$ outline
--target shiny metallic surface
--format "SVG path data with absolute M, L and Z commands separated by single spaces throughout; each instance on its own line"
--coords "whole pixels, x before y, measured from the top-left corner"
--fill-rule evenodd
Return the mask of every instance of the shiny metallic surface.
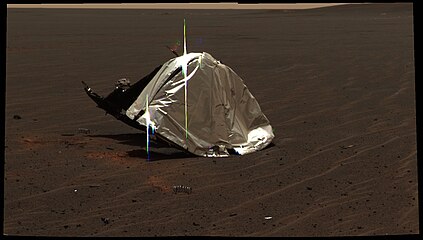
M 171 59 L 165 63 L 145 88 L 137 99 L 129 108 L 126 113 L 129 118 L 137 120 L 139 124 L 147 126 L 147 118 L 155 127 L 155 131 L 195 155 L 209 157 L 224 157 L 229 156 L 228 149 L 233 149 L 241 155 L 261 150 L 269 144 L 274 137 L 271 125 L 266 117 L 262 112 L 259 105 L 242 80 L 232 69 L 213 58 L 209 53 L 191 53 Z M 188 118 L 188 129 L 186 138 L 185 119 L 185 97 L 184 90 L 185 82 L 190 82 L 187 86 L 188 96 L 187 102 Z M 181 71 L 181 64 L 188 63 L 186 79 Z M 149 111 L 146 115 L 146 95 L 149 95 Z M 141 113 L 141 117 L 135 118 Z

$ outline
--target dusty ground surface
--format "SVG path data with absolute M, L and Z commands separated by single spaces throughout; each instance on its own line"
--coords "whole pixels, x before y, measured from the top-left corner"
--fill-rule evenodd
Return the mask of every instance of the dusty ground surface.
M 101 10 L 7 9 L 7 54 L 4 204 L 4 232 L 11 235 L 80 236 L 155 236 L 187 235 L 226 236 L 320 236 L 418 234 L 418 202 L 414 59 L 412 4 L 369 4 L 306 10 Z M 187 19 L 189 52 L 207 51 L 230 67 L 241 76 L 275 129 L 273 145 L 255 154 L 216 159 L 186 156 L 171 149 L 154 148 L 151 161 L 146 161 L 144 135 L 109 116 L 105 116 L 86 95 L 79 81 L 84 80 L 100 93 L 106 94 L 111 91 L 116 80 L 124 76 L 136 81 L 173 56 L 165 47 L 182 40 L 183 17 Z M 192 187 L 192 194 L 173 194 L 172 186 L 181 184 Z M 77 128 L 88 128 L 90 133 L 79 133 Z

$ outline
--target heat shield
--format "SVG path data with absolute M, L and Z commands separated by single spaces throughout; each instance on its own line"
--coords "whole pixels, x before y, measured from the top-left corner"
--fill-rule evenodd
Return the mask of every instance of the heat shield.
M 126 116 L 144 126 L 148 125 L 154 127 L 155 132 L 181 147 L 198 156 L 213 157 L 224 157 L 229 155 L 228 150 L 232 150 L 242 155 L 261 150 L 271 142 L 274 136 L 270 123 L 261 110 L 259 105 L 242 80 L 232 69 L 213 58 L 209 53 L 191 53 L 171 59 L 163 64 L 138 97 L 126 111 Z M 186 77 L 184 78 L 184 63 L 187 68 Z

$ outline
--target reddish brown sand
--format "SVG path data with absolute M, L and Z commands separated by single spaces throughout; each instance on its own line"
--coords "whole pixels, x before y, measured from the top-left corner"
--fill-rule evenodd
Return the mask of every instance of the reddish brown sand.
M 52 9 L 7 9 L 7 30 L 6 131 L 5 144 L 4 233 L 11 235 L 82 236 L 168 236 L 172 235 L 241 236 L 320 236 L 418 234 L 417 174 L 412 4 L 373 5 L 369 4 L 302 10 L 88 10 Z M 255 154 L 216 159 L 187 156 L 170 148 L 154 147 L 150 161 L 146 161 L 145 135 L 104 113 L 86 96 L 80 81 L 88 82 L 100 94 L 111 92 L 115 80 L 127 76 L 134 82 L 174 56 L 165 46 L 182 39 L 182 25 L 184 16 L 187 21 L 189 52 L 206 51 L 232 68 L 241 76 L 258 101 L 275 130 L 273 145 Z M 192 194 L 173 193 L 172 186 L 181 184 L 192 187 Z M 78 133 L 78 128 L 90 128 L 90 134 Z

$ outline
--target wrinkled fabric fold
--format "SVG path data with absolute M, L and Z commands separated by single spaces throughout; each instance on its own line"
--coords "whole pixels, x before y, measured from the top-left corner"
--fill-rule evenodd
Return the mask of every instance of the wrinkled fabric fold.
M 192 153 L 199 156 L 212 157 L 225 157 L 229 155 L 228 150 L 232 149 L 241 155 L 251 153 L 262 149 L 269 145 L 274 137 L 273 131 L 269 121 L 263 113 L 258 103 L 242 80 L 232 69 L 213 58 L 209 53 L 192 53 L 172 59 L 163 64 L 161 68 L 126 112 L 126 116 L 135 120 L 140 124 L 146 126 L 147 122 L 146 105 L 146 96 L 148 96 L 149 114 L 149 121 L 153 122 L 156 132 Z M 187 104 L 188 128 L 185 130 L 185 97 L 184 88 L 187 83 Z M 188 61 L 187 72 L 187 80 L 183 76 L 180 65 Z M 142 114 L 137 120 L 135 117 Z

